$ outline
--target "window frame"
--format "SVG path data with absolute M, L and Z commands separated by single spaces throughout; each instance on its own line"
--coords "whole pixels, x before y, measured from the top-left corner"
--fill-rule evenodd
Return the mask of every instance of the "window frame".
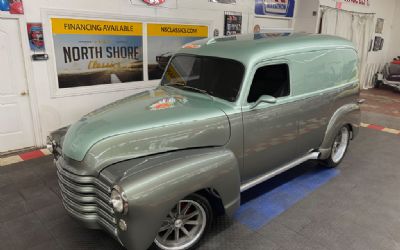
M 276 98 L 278 103 L 274 104 L 267 104 L 270 105 L 274 105 L 282 103 L 283 101 L 288 99 L 292 97 L 292 72 L 291 68 L 292 68 L 290 61 L 286 59 L 277 59 L 279 60 L 274 60 L 262 61 L 258 63 L 257 63 L 252 67 L 252 71 L 249 76 L 250 76 L 248 82 L 246 92 L 243 96 L 244 97 L 243 104 L 243 105 L 247 105 L 249 106 L 255 103 L 255 102 L 248 103 L 248 99 L 253 82 L 253 80 L 258 69 L 263 67 L 270 66 L 278 65 L 282 64 L 286 64 L 288 68 L 289 87 L 289 91 L 288 95 Z M 262 103 L 261 105 L 258 106 L 262 106 Z
M 242 62 L 238 60 L 227 57 L 223 57 L 208 55 L 204 55 L 193 53 L 194 54 L 188 53 L 180 53 L 178 52 L 171 57 L 165 69 L 168 68 L 172 62 L 172 61 L 175 57 L 182 56 L 188 56 L 204 58 L 204 57 L 222 59 L 233 61 L 241 65 L 243 72 L 240 82 L 238 90 L 238 93 L 237 93 L 234 101 L 230 101 L 220 97 L 214 96 L 212 97 L 222 100 L 231 104 L 236 104 L 240 100 L 242 93 L 243 88 L 245 85 L 247 69 L 245 64 Z M 164 85 L 162 80 L 163 80 L 167 71 L 165 70 L 164 71 L 162 75 L 158 86 L 166 86 Z

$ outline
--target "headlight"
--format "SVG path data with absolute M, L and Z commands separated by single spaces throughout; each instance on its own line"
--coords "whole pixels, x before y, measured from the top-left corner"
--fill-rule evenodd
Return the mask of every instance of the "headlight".
M 124 193 L 120 187 L 119 186 L 115 186 L 112 191 L 111 194 L 111 201 L 113 208 L 115 212 L 122 213 L 126 214 L 128 210 L 128 204 L 127 199 Z

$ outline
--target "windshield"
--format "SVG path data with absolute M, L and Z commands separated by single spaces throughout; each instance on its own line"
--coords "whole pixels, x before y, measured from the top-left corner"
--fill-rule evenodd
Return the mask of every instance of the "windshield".
M 234 60 L 214 57 L 187 55 L 178 55 L 173 57 L 165 73 L 161 82 L 161 85 L 171 86 L 183 89 L 189 91 L 194 91 L 203 93 L 232 102 L 236 101 L 238 95 L 244 72 L 244 66 L 239 62 Z

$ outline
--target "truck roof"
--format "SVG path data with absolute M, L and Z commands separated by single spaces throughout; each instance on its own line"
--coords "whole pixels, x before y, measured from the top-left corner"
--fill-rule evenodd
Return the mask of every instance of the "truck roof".
M 203 39 L 184 45 L 177 53 L 183 53 L 207 56 L 213 56 L 233 59 L 241 62 L 246 65 L 252 61 L 261 60 L 267 58 L 273 58 L 289 54 L 319 50 L 346 48 L 355 50 L 354 44 L 350 41 L 339 37 L 327 35 L 300 33 L 259 33 L 253 34 L 230 36 Z

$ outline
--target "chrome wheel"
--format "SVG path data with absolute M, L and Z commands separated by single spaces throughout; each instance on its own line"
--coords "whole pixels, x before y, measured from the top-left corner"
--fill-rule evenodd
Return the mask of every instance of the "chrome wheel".
M 155 243 L 159 248 L 167 250 L 177 250 L 186 249 L 196 244 L 204 232 L 207 221 L 207 216 L 205 210 L 198 202 L 191 200 L 181 200 L 170 212 L 164 221 L 155 239 Z
M 336 163 L 340 162 L 344 155 L 346 151 L 348 144 L 350 136 L 350 133 L 348 128 L 346 127 L 342 127 L 338 133 L 338 135 L 336 137 L 332 147 L 331 158 L 334 163 Z

